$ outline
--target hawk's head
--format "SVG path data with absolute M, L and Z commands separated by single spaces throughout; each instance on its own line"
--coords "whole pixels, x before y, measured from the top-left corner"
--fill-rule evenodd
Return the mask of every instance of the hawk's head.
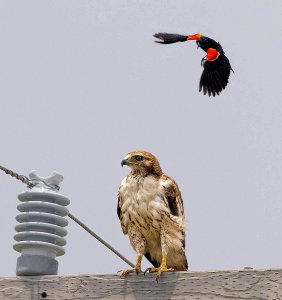
M 145 175 L 150 174 L 157 175 L 161 175 L 162 173 L 159 163 L 156 157 L 150 153 L 145 151 L 137 150 L 139 151 L 135 151 L 128 153 L 126 157 L 122 160 L 121 165 L 121 166 L 126 165 L 127 165 L 134 171 L 132 172 L 137 172 L 142 174 Z

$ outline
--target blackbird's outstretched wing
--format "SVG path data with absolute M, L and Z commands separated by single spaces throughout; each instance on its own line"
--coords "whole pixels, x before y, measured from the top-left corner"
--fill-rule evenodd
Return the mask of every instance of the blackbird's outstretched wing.
M 200 93 L 203 90 L 204 95 L 208 94 L 210 96 L 214 96 L 218 95 L 227 86 L 230 74 L 232 70 L 230 63 L 227 57 L 222 53 L 216 60 L 212 61 L 205 61 L 203 65 L 204 69 L 200 79 L 199 88 Z
M 187 36 L 178 34 L 159 33 L 158 33 L 154 34 L 155 35 L 153 36 L 157 38 L 161 41 L 155 41 L 156 43 L 165 44 L 170 44 L 178 42 L 183 42 L 187 41 Z

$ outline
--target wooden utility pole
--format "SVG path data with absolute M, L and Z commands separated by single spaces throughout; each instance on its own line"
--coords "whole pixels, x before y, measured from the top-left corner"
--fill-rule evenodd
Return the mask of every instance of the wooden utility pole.
M 282 269 L 273 270 L 249 270 L 229 271 L 201 272 L 184 272 L 164 273 L 158 283 L 155 281 L 155 274 L 140 275 L 131 274 L 122 280 L 118 275 L 88 275 L 66 276 L 44 276 L 0 278 L 0 300 L 35 300 L 39 299 L 56 300 L 66 300 L 83 299 L 87 300 L 96 299 L 125 299 L 129 300 L 154 299 L 158 300 L 173 299 L 205 300 L 210 299 L 227 299 L 231 300 L 248 299 L 259 300 L 282 299 Z

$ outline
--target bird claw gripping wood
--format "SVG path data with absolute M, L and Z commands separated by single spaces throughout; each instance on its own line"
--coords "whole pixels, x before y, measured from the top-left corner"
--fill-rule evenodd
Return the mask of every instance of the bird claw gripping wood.
M 118 272 L 120 276 L 120 278 L 124 278 L 127 274 L 134 273 L 137 275 L 140 275 L 138 274 L 144 272 L 139 268 L 132 268 L 134 269 L 122 270 L 118 271 Z
M 158 282 L 160 278 L 162 273 L 167 272 L 173 272 L 174 270 L 174 268 L 168 268 L 161 266 L 158 268 L 147 268 L 144 273 L 144 277 L 145 276 L 147 272 L 152 273 L 157 273 L 156 280 Z

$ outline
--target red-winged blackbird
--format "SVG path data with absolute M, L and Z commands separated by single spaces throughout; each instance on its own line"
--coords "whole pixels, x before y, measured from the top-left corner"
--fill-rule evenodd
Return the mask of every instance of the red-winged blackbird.
M 228 59 L 225 55 L 222 47 L 219 42 L 218 42 L 201 34 L 188 35 L 184 35 L 163 33 L 157 33 L 153 35 L 162 41 L 156 41 L 157 43 L 166 44 L 170 44 L 178 42 L 183 42 L 191 40 L 196 40 L 197 45 L 204 51 L 206 52 L 206 56 L 202 59 L 201 64 L 204 69 L 200 79 L 199 88 L 200 93 L 202 90 L 205 95 L 213 96 L 218 95 L 227 86 L 229 77 L 230 75 L 230 71 L 234 72 L 230 64 Z

